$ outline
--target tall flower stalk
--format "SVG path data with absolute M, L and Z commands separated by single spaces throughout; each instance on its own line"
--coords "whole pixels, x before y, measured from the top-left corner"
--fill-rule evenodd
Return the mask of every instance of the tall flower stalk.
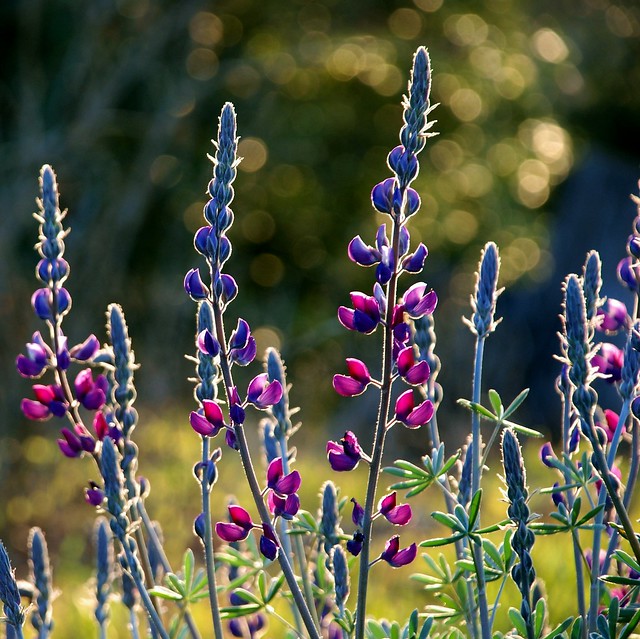
M 403 321 L 405 313 L 415 319 L 432 312 L 437 300 L 434 292 L 426 292 L 426 284 L 416 284 L 404 295 L 402 304 L 396 305 L 398 294 L 398 278 L 403 271 L 421 272 L 427 252 L 422 244 L 409 255 L 409 233 L 406 226 L 409 217 L 418 211 L 420 199 L 410 185 L 420 170 L 417 155 L 424 148 L 431 124 L 426 121 L 431 108 L 429 101 L 431 70 L 427 50 L 421 47 L 415 54 L 408 95 L 404 101 L 404 124 L 400 133 L 401 144 L 392 150 L 388 158 L 388 164 L 394 175 L 376 186 L 371 193 L 374 207 L 391 218 L 391 240 L 387 238 L 385 225 L 379 228 L 375 248 L 367 245 L 357 236 L 349 246 L 350 259 L 363 266 L 376 265 L 376 283 L 372 297 L 359 293 L 351 293 L 354 310 L 341 307 L 338 318 L 347 329 L 370 334 L 382 323 L 382 355 L 379 408 L 371 452 L 364 510 L 361 519 L 361 541 L 355 635 L 357 639 L 364 638 L 368 583 L 371 564 L 371 537 L 377 487 L 382 461 L 386 435 L 390 427 L 399 420 L 410 428 L 427 424 L 433 412 L 433 404 L 428 400 L 415 408 L 411 389 L 398 398 L 395 418 L 391 413 L 392 388 L 401 350 L 414 347 L 408 344 L 411 329 Z M 333 381 L 337 391 L 345 395 L 353 395 L 352 386 L 344 377 L 339 376 Z M 396 547 L 398 539 L 394 536 L 387 548 Z M 362 368 L 355 362 L 350 371 Z M 415 544 L 411 554 L 415 555 Z
M 209 272 L 209 287 L 204 283 L 197 268 L 190 270 L 185 277 L 185 289 L 194 300 L 210 305 L 213 318 L 213 326 L 200 332 L 198 338 L 199 349 L 214 358 L 219 369 L 228 411 L 228 422 L 225 422 L 219 404 L 212 400 L 202 400 L 199 411 L 192 413 L 191 422 L 193 428 L 205 438 L 214 436 L 225 428 L 227 445 L 238 451 L 246 478 L 261 522 L 262 534 L 260 544 L 263 554 L 271 560 L 277 557 L 295 603 L 307 631 L 312 639 L 319 639 L 319 631 L 286 554 L 279 551 L 282 545 L 274 528 L 254 467 L 244 429 L 245 407 L 250 404 L 262 411 L 282 398 L 282 387 L 278 381 L 269 382 L 266 374 L 256 376 L 249 385 L 246 398 L 242 400 L 233 379 L 232 368 L 235 364 L 246 366 L 252 362 L 256 354 L 255 340 L 246 321 L 239 318 L 236 329 L 227 340 L 224 322 L 224 315 L 229 304 L 237 296 L 238 289 L 234 279 L 222 270 L 231 253 L 231 243 L 226 234 L 233 222 L 233 213 L 230 207 L 233 197 L 233 186 L 239 161 L 237 155 L 236 118 L 233 106 L 228 102 L 223 108 L 220 116 L 215 156 L 211 158 L 213 162 L 213 177 L 208 188 L 210 199 L 204 208 L 204 217 L 207 225 L 197 231 L 194 241 L 197 251 L 205 257 Z M 232 511 L 239 519 L 232 524 L 218 528 L 231 537 L 239 526 L 241 535 L 247 534 L 254 526 L 245 510 L 238 507 Z M 209 518 L 203 514 L 205 536 L 208 530 Z

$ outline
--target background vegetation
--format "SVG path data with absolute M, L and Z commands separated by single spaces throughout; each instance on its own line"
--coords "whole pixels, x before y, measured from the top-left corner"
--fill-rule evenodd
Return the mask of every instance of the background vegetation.
M 343 365 L 347 335 L 337 329 L 336 307 L 347 300 L 348 291 L 364 286 L 367 274 L 349 266 L 345 248 L 355 233 L 370 237 L 375 226 L 367 194 L 386 175 L 385 156 L 396 140 L 409 60 L 417 45 L 427 44 L 434 62 L 433 92 L 440 136 L 430 143 L 417 186 L 424 204 L 413 231 L 430 247 L 427 274 L 441 301 L 436 316 L 445 400 L 439 422 L 451 433 L 450 450 L 460 443 L 467 416 L 453 408 L 455 399 L 469 394 L 472 340 L 458 320 L 468 301 L 480 247 L 490 238 L 502 249 L 502 284 L 509 286 L 497 309 L 506 318 L 489 348 L 487 382 L 508 398 L 525 386 L 534 387 L 523 422 L 552 432 L 558 415 L 553 389 L 561 281 L 566 272 L 580 270 L 587 248 L 600 249 L 610 284 L 634 211 L 626 198 L 637 187 L 640 91 L 640 10 L 633 0 L 487 0 L 419 0 L 366 2 L 249 0 L 204 1 L 102 0 L 81 5 L 71 0 L 30 1 L 0 5 L 0 35 L 4 51 L 0 64 L 0 436 L 0 535 L 18 557 L 31 524 L 45 528 L 59 575 L 86 558 L 92 514 L 81 504 L 86 465 L 61 462 L 54 443 L 56 425 L 27 423 L 19 412 L 19 400 L 29 389 L 13 368 L 14 357 L 37 326 L 28 302 L 33 287 L 35 224 L 32 218 L 39 166 L 48 161 L 56 169 L 72 232 L 67 243 L 75 308 L 67 325 L 71 341 L 103 326 L 107 302 L 119 301 L 125 309 L 141 369 L 138 376 L 142 473 L 153 467 L 154 514 L 163 520 L 163 497 L 176 489 L 185 503 L 180 528 L 188 538 L 197 492 L 188 474 L 197 446 L 185 418 L 190 407 L 189 365 L 181 356 L 193 349 L 193 308 L 182 291 L 182 276 L 192 263 L 191 236 L 198 226 L 211 166 L 206 159 L 222 102 L 232 100 L 237 106 L 244 159 L 236 186 L 233 269 L 242 290 L 236 311 L 250 321 L 262 343 L 282 347 L 308 435 L 320 457 L 326 433 L 367 429 L 367 411 L 352 416 L 331 390 L 330 376 Z M 402 444 L 421 454 L 427 449 L 426 433 L 411 433 Z M 185 541 L 169 531 L 170 549 L 178 554 Z M 619 289 L 605 287 L 604 293 L 620 297 Z M 309 481 L 311 496 L 322 481 Z

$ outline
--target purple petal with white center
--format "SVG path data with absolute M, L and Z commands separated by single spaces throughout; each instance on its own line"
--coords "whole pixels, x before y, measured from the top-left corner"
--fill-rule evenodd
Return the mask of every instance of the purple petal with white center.
M 348 257 L 354 262 L 362 266 L 370 266 L 376 263 L 379 259 L 379 253 L 369 245 L 365 244 L 359 235 L 351 240 L 348 247 Z

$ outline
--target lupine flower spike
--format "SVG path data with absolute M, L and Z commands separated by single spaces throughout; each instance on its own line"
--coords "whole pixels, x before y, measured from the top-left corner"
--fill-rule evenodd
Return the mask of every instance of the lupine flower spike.
M 19 636 L 22 637 L 22 627 L 24 623 L 24 611 L 21 605 L 19 591 L 6 549 L 0 540 L 0 600 L 4 605 L 4 613 L 7 624 L 13 626 L 16 630 Z

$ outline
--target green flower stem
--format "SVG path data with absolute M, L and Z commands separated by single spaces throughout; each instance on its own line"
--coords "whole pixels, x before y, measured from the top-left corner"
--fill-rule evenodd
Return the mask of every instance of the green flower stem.
M 152 524 L 144 504 L 144 500 L 138 500 L 137 505 L 137 510 L 146 532 L 158 555 L 163 568 L 166 574 L 173 571 L 165 552 L 162 544 Z M 186 606 L 178 604 L 184 615 L 184 620 L 188 627 L 191 636 L 195 639 L 200 639 L 200 635 L 190 612 Z
M 472 550 L 477 579 L 478 591 L 478 605 L 480 616 L 481 639 L 491 639 L 491 630 L 488 612 L 488 606 L 485 586 L 484 565 L 484 554 L 481 542 L 473 546 Z M 473 495 L 479 490 L 482 472 L 482 464 L 481 453 L 482 439 L 480 427 L 480 415 L 474 411 L 472 415 L 472 488 L 471 494 Z M 476 344 L 472 398 L 476 405 L 480 403 L 484 346 L 487 335 L 477 335 Z M 480 513 L 477 520 L 480 526 Z
M 388 283 L 386 292 L 387 306 L 383 331 L 383 340 L 381 388 L 379 407 L 369 470 L 362 529 L 363 541 L 360 557 L 356 614 L 355 639 L 364 639 L 365 633 L 365 622 L 368 578 L 370 566 L 370 550 L 372 526 L 372 516 L 375 505 L 376 492 L 381 466 L 391 400 L 393 351 L 393 331 L 391 327 L 394 307 L 397 294 L 398 271 L 395 269 Z M 399 239 L 401 224 L 394 218 L 392 234 L 392 245 L 393 255 L 397 257 L 399 250 Z
M 290 536 L 285 533 L 282 537 L 282 541 L 290 547 L 293 542 L 293 550 L 297 560 L 305 598 L 316 626 L 320 628 L 320 623 L 317 615 L 317 611 L 315 606 L 312 586 L 309 577 L 309 571 L 302 539 L 300 535 L 295 535 L 292 540 Z M 283 434 L 279 440 L 279 444 L 283 466 L 283 472 L 286 476 L 290 471 L 288 455 L 287 437 Z M 284 530 L 288 530 L 289 524 L 283 518 L 282 525 Z
M 242 424 L 234 424 L 234 430 L 241 460 L 247 481 L 262 523 L 271 526 L 270 514 L 264 502 L 251 458 L 248 444 Z M 304 624 L 311 639 L 321 639 L 318 628 L 315 624 L 313 618 L 298 584 L 291 566 L 284 552 L 278 552 L 278 560 L 296 605 L 302 617 Z M 226 339 L 222 311 L 216 302 L 212 300 L 216 337 L 221 348 L 220 357 L 220 364 L 228 400 L 229 389 L 234 387 L 226 349 Z M 278 534 L 274 531 L 274 536 Z
M 205 553 L 206 572 L 207 572 L 209 600 L 212 618 L 215 639 L 223 639 L 224 635 L 221 621 L 219 604 L 217 594 L 214 551 L 213 543 L 211 519 L 210 504 L 210 494 L 211 490 L 207 478 L 207 473 L 201 472 L 201 479 L 202 511 L 203 512 L 205 529 L 203 542 Z M 202 440 L 202 459 L 205 464 L 209 459 L 209 438 L 203 435 Z

